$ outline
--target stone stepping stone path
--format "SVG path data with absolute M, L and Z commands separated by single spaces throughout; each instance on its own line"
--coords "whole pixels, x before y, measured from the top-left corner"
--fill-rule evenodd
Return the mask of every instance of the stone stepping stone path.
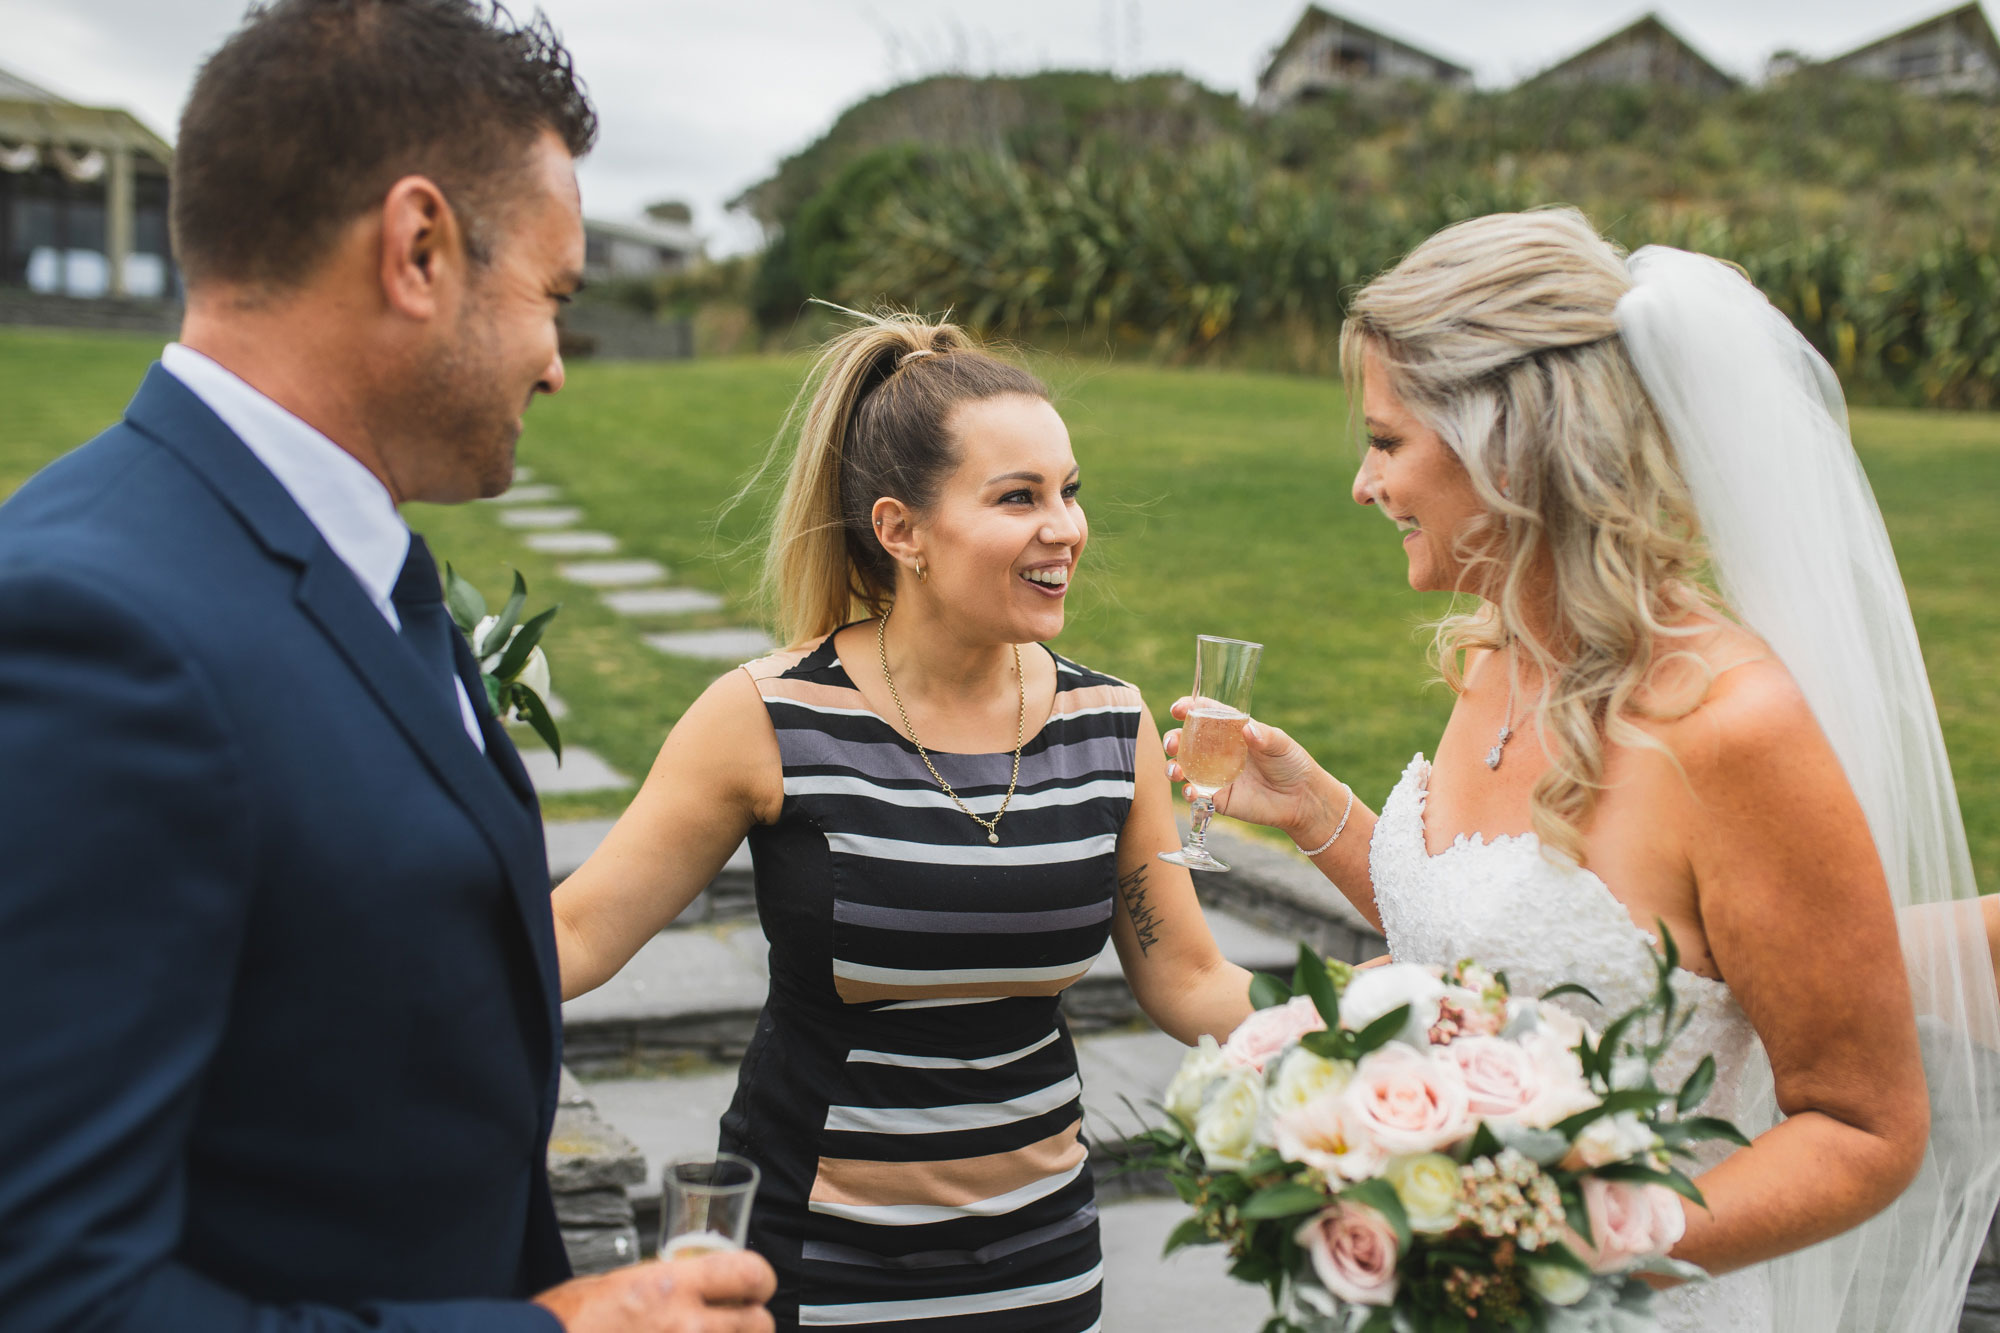
M 582 518 L 582 510 L 574 506 L 501 508 L 497 515 L 502 525 L 518 529 L 556 529 L 569 528 Z
M 685 588 L 660 587 L 617 590 L 603 594 L 602 600 L 614 611 L 627 616 L 674 615 L 721 610 L 725 604 L 723 598 L 704 590 Z
M 647 645 L 664 654 L 710 661 L 737 663 L 757 658 L 773 652 L 777 646 L 772 638 L 761 629 L 726 629 L 657 633 L 643 636 Z
M 497 505 L 546 504 L 560 499 L 560 491 L 558 487 L 548 484 L 520 484 L 515 485 L 501 495 L 489 498 L 484 502 Z
M 574 530 L 559 531 L 531 532 L 525 539 L 526 545 L 537 552 L 560 555 L 607 555 L 615 553 L 619 548 L 618 540 L 609 534 Z
M 569 563 L 558 566 L 562 577 L 570 581 L 592 587 L 628 587 L 655 583 L 667 577 L 669 570 L 650 558 Z
M 633 786 L 633 780 L 615 770 L 602 757 L 583 747 L 566 745 L 560 765 L 552 752 L 538 748 L 521 749 L 520 756 L 537 793 L 543 796 L 625 790 Z

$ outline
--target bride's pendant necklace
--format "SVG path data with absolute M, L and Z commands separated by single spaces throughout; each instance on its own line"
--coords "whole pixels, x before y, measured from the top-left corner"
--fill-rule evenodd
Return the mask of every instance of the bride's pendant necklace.
M 1515 679 L 1510 665 L 1509 692 L 1506 714 L 1496 736 L 1495 741 L 1485 756 L 1485 763 L 1489 770 L 1497 770 L 1502 760 L 1504 749 L 1513 734 L 1511 726 L 1515 704 Z
M 948 797 L 970 818 L 986 831 L 989 844 L 998 844 L 997 825 L 1006 812 L 1017 787 L 1025 738 L 1025 686 L 1019 644 L 1012 645 L 1019 695 L 1017 722 L 1017 740 L 1013 755 L 1013 770 L 1008 789 L 1000 808 L 989 821 L 973 813 L 936 768 L 914 729 L 890 673 L 886 651 L 886 627 L 888 616 L 886 612 L 878 621 L 878 655 L 881 671 L 906 733 L 917 749 L 926 767 Z

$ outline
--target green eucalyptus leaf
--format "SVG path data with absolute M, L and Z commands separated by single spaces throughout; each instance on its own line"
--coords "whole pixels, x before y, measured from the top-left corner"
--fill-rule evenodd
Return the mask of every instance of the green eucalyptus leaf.
M 507 647 L 493 673 L 504 680 L 511 681 L 517 677 L 548 626 L 562 607 L 558 604 L 545 610 L 522 625 Z
M 447 560 L 445 582 L 445 597 L 447 608 L 457 626 L 462 633 L 470 635 L 487 612 L 485 600 L 476 587 L 457 572 Z
M 1701 1103 L 1710 1093 L 1717 1077 L 1717 1065 L 1712 1055 L 1705 1055 L 1701 1061 L 1680 1088 L 1676 1100 L 1677 1109 L 1683 1113 L 1691 1111 Z
M 562 759 L 562 746 L 558 728 L 545 703 L 530 687 L 514 682 L 509 687 L 515 709 L 554 754 L 560 767 Z
M 1288 1002 L 1293 996 L 1292 988 L 1279 978 L 1268 973 L 1258 972 L 1252 974 L 1249 990 L 1249 999 L 1254 1009 L 1260 1010 L 1278 1006 Z
M 1353 1060 L 1354 1034 L 1341 1030 L 1323 1030 L 1306 1033 L 1300 1038 L 1300 1045 L 1311 1054 L 1330 1060 Z
M 1299 959 L 1295 970 L 1294 989 L 1310 996 L 1317 1010 L 1329 1029 L 1339 1027 L 1339 1000 L 1323 958 L 1304 941 L 1299 943 Z
M 1321 1191 L 1295 1181 L 1282 1181 L 1259 1190 L 1241 1205 L 1238 1213 L 1247 1220 L 1265 1220 L 1289 1218 L 1319 1211 L 1327 1206 L 1328 1199 Z

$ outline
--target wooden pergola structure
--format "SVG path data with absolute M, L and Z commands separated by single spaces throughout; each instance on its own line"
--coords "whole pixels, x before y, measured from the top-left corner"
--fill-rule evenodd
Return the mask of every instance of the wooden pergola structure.
M 150 231 L 156 221 L 159 234 L 147 250 L 169 263 L 165 238 L 167 178 L 173 155 L 171 146 L 126 110 L 74 104 L 17 76 L 0 69 L 0 262 L 0 284 L 17 285 L 22 239 L 15 233 L 27 211 L 15 202 L 40 205 L 39 217 L 50 224 L 55 248 L 67 251 L 86 215 L 94 232 L 97 207 L 103 210 L 102 252 L 108 265 L 108 296 L 127 296 L 127 260 L 138 251 L 138 221 L 143 208 Z

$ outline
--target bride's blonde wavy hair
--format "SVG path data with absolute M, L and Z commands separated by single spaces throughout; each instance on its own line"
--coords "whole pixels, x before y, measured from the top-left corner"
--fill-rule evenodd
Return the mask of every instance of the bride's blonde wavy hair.
M 1356 296 L 1342 331 L 1340 353 L 1352 403 L 1360 400 L 1364 354 L 1373 355 L 1406 407 L 1438 434 L 1464 466 L 1486 510 L 1456 536 L 1467 574 L 1460 587 L 1481 594 L 1478 608 L 1447 615 L 1435 625 L 1438 669 L 1453 691 L 1462 692 L 1468 651 L 1515 646 L 1548 682 L 1532 712 L 1551 763 L 1532 791 L 1532 828 L 1544 844 L 1580 861 L 1583 836 L 1602 788 L 1608 744 L 1662 747 L 1634 721 L 1686 715 L 1704 698 L 1713 673 L 1674 642 L 1699 631 L 1679 623 L 1697 609 L 1723 610 L 1698 579 L 1703 557 L 1695 511 L 1668 438 L 1619 336 L 1614 307 L 1631 285 L 1623 254 L 1571 208 L 1469 219 L 1435 234 Z M 1676 658 L 1696 665 L 1699 688 L 1666 702 L 1645 688 L 1658 666 Z

